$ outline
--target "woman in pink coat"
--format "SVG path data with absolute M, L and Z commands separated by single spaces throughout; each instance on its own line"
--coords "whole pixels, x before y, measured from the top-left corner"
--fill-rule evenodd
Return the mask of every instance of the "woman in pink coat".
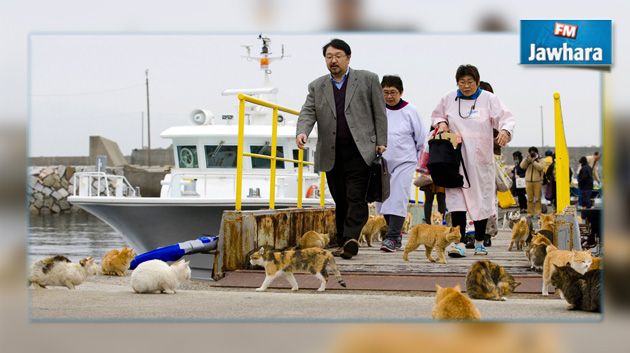
M 470 184 L 470 188 L 446 188 L 446 203 L 451 216 L 453 226 L 459 225 L 464 240 L 467 211 L 474 222 L 475 232 L 475 254 L 486 255 L 487 251 L 483 243 L 487 221 L 496 211 L 496 197 L 495 170 L 493 152 L 493 128 L 499 131 L 495 141 L 501 146 L 505 146 L 511 139 L 515 123 L 515 119 L 497 96 L 479 88 L 480 76 L 476 67 L 471 65 L 460 65 L 455 74 L 458 89 L 444 96 L 432 113 L 432 123 L 439 131 L 448 131 L 458 134 L 462 137 L 462 156 Z M 464 247 L 459 243 L 456 247 L 461 256 L 464 256 Z M 460 166 L 460 174 L 465 174 Z M 466 179 L 463 186 L 468 186 Z

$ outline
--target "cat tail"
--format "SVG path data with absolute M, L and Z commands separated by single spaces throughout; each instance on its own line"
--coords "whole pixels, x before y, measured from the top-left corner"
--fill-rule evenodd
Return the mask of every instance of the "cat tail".
M 341 275 L 338 269 L 334 258 L 331 252 L 327 251 L 328 258 L 328 262 L 332 271 L 338 282 L 342 287 L 346 288 L 346 284 Z

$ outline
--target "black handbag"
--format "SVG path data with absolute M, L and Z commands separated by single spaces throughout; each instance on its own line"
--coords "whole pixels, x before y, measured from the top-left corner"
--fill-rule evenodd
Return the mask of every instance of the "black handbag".
M 459 188 L 464 186 L 464 178 L 459 172 L 460 163 L 462 165 L 468 186 L 466 188 L 470 187 L 469 179 L 462 158 L 461 147 L 461 143 L 457 144 L 455 148 L 450 138 L 442 138 L 442 133 L 439 133 L 428 142 L 429 146 L 429 160 L 427 164 L 433 183 L 437 186 L 441 186 L 447 188 Z
M 368 184 L 366 195 L 365 197 L 367 202 L 384 202 L 389 197 L 390 191 L 390 176 L 385 158 L 383 158 L 381 154 L 377 154 L 377 156 L 370 166 Z

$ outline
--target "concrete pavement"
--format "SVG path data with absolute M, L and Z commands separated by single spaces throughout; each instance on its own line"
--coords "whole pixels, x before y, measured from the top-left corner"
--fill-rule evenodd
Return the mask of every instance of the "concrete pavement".
M 128 284 L 129 277 L 122 278 L 98 276 L 92 278 L 74 290 L 69 290 L 64 287 L 50 287 L 46 289 L 30 288 L 30 318 L 35 321 L 94 320 L 122 320 L 171 319 L 181 321 L 209 320 L 216 321 L 281 321 L 285 320 L 308 321 L 314 320 L 331 321 L 429 321 L 434 303 L 434 292 L 374 292 L 343 290 L 331 290 L 321 293 L 308 289 L 292 292 L 282 289 L 273 289 L 268 292 L 259 293 L 250 288 L 242 289 L 212 288 L 204 281 L 193 281 L 184 285 L 176 294 L 135 294 Z M 555 296 L 544 298 L 539 295 L 515 295 L 504 302 L 474 300 L 482 315 L 482 320 L 515 321 L 599 321 L 602 314 L 566 310 L 566 302 Z

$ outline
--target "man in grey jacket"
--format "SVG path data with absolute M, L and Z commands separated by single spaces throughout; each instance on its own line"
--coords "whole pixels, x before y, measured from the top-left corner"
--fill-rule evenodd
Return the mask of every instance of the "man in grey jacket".
M 318 128 L 318 140 L 315 153 L 315 171 L 325 171 L 328 185 L 336 205 L 337 244 L 341 247 L 332 253 L 348 260 L 358 253 L 358 236 L 368 217 L 368 207 L 365 198 L 369 175 L 369 166 L 375 158 L 377 152 L 384 153 L 387 142 L 387 120 L 383 95 L 378 76 L 370 71 L 349 69 L 351 50 L 347 43 L 339 39 L 334 39 L 323 47 L 323 54 L 330 74 L 322 76 L 311 82 L 308 87 L 308 95 L 299 115 L 296 132 L 296 145 L 301 149 L 307 141 L 308 136 L 317 122 Z

